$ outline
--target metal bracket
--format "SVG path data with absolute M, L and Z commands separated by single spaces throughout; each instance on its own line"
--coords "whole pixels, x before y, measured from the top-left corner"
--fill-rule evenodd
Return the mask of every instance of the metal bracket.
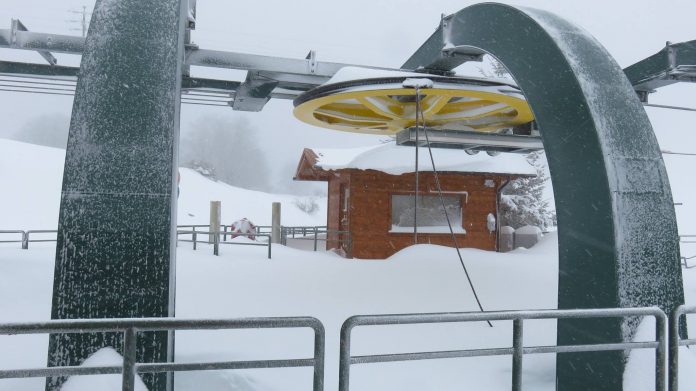
M 18 31 L 28 31 L 28 30 L 19 19 L 11 19 L 11 25 L 10 44 L 12 47 L 19 46 L 18 41 Z M 57 65 L 57 59 L 48 51 L 40 50 L 36 51 L 51 65 Z
M 188 0 L 188 4 L 187 25 L 187 29 L 194 30 L 195 30 L 196 24 L 196 0 Z
M 233 110 L 240 111 L 249 111 L 256 112 L 261 111 L 270 98 L 273 91 L 279 83 L 278 81 L 266 78 L 260 75 L 255 71 L 249 71 L 246 78 L 245 82 L 240 85 L 236 92 L 232 106 Z
M 509 152 L 518 153 L 527 153 L 544 149 L 541 138 L 536 136 L 525 136 L 509 134 L 491 133 L 437 129 L 428 128 L 428 137 L 431 147 L 438 148 L 447 148 L 462 149 L 469 151 Z M 414 146 L 416 138 L 416 128 L 409 128 L 396 133 L 396 145 L 403 145 Z M 426 145 L 422 142 L 425 140 L 424 130 L 420 128 L 418 137 L 421 145 Z
M 307 72 L 311 74 L 315 74 L 317 65 L 316 58 L 316 51 L 314 50 L 310 50 L 310 51 L 306 57 L 307 63 Z

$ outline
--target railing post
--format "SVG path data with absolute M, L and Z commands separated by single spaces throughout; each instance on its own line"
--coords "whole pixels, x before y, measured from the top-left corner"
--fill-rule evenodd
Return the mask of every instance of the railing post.
M 522 391 L 522 380 L 523 346 L 523 319 L 519 318 L 513 320 L 513 352 L 512 375 L 512 391 Z
M 228 227 L 225 225 L 223 225 L 224 234 L 223 235 L 223 241 L 227 241 L 227 237 Z
M 671 320 L 669 337 L 669 376 L 668 383 L 669 391 L 678 391 L 679 381 L 678 377 L 679 355 L 679 346 L 680 336 L 679 334 L 680 328 L 679 324 L 681 316 L 681 305 L 673 313 L 670 320 Z
M 655 375 L 656 387 L 656 391 L 665 391 L 666 383 L 666 371 L 667 359 L 666 355 L 667 349 L 667 329 L 667 320 L 664 314 L 655 315 L 656 339 L 658 343 L 656 350 L 656 357 L 655 361 L 656 369 Z
M 318 231 L 317 226 L 314 226 L 314 243 L 313 245 L 315 253 L 317 250 L 317 245 Z
M 315 334 L 314 347 L 314 366 L 313 389 L 315 391 L 323 391 L 324 385 L 324 365 L 325 343 L 325 332 L 323 327 L 320 323 L 314 330 Z
M 136 370 L 135 366 L 136 360 L 136 330 L 130 326 L 125 332 L 123 352 L 122 391 L 134 391 L 135 387 L 135 382 Z
M 28 249 L 29 241 L 29 232 L 22 231 L 22 249 Z
M 192 238 L 193 244 L 193 250 L 196 250 L 197 248 L 197 237 L 196 228 L 194 225 L 193 230 Z
M 339 384 L 338 391 L 349 391 L 350 369 L 351 362 L 350 343 L 352 326 L 347 323 L 350 321 L 345 321 L 341 329 L 340 340 L 339 371 Z

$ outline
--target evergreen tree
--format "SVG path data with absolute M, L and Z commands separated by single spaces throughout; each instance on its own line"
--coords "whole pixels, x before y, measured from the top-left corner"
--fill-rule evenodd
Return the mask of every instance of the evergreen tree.
M 501 199 L 499 214 L 499 218 L 502 226 L 508 225 L 516 229 L 526 225 L 536 226 L 544 230 L 555 225 L 555 214 L 548 201 L 544 199 L 543 193 L 549 179 L 546 173 L 546 165 L 543 152 L 534 152 L 527 155 L 527 160 L 536 170 L 537 176 L 529 178 L 519 178 L 510 182 L 504 190 Z

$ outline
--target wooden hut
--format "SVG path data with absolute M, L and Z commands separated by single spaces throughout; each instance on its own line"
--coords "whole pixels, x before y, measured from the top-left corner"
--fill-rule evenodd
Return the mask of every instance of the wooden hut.
M 368 259 L 384 259 L 404 248 L 414 244 L 414 211 L 417 210 L 418 243 L 454 246 L 439 196 L 427 149 L 420 148 L 419 181 L 419 202 L 416 210 L 414 202 L 415 176 L 413 147 L 396 146 L 393 142 L 376 146 L 350 149 L 303 149 L 294 180 L 328 181 L 327 234 L 327 249 L 337 249 L 348 257 Z M 501 190 L 513 179 L 523 176 L 535 176 L 535 170 L 522 155 L 512 154 L 488 155 L 484 152 L 470 155 L 461 150 L 447 149 L 432 149 L 446 208 L 454 230 L 458 246 L 490 250 L 498 250 L 497 219 Z

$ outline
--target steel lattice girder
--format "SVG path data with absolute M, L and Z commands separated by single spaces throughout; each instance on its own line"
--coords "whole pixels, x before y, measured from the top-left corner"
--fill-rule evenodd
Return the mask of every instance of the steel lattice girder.
M 548 12 L 490 3 L 468 7 L 446 18 L 437 30 L 404 65 L 403 69 L 416 69 L 437 66 L 445 48 L 468 47 L 484 50 L 500 60 L 510 71 L 527 98 L 539 127 L 549 162 L 558 216 L 559 253 L 559 309 L 633 307 L 658 305 L 668 314 L 684 301 L 676 219 L 667 175 L 658 144 L 647 116 L 628 79 L 607 51 L 583 30 Z M 566 354 L 557 356 L 557 381 L 559 390 L 621 390 L 624 364 L 623 352 Z M 639 321 L 595 320 L 563 320 L 558 322 L 558 343 L 562 345 L 631 340 Z

